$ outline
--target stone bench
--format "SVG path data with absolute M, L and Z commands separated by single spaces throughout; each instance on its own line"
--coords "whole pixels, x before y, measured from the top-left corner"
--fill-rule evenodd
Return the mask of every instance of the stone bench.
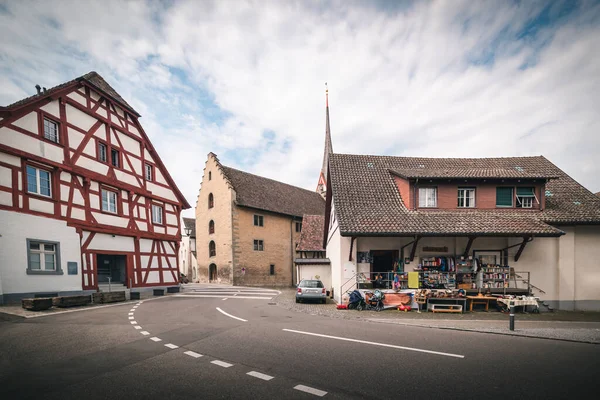
M 178 293 L 180 292 L 180 288 L 179 286 L 176 286 L 172 287 L 168 287 L 167 289 L 167 293 Z
M 86 305 L 90 304 L 92 300 L 90 295 L 75 295 L 71 296 L 64 296 L 54 297 L 52 302 L 54 306 L 62 308 Z
M 101 292 L 93 293 L 92 297 L 94 303 L 108 303 L 126 301 L 126 291 L 118 291 L 116 292 Z
M 163 289 L 153 289 L 153 295 L 156 296 L 164 296 L 165 292 L 165 290 Z
M 46 310 L 52 307 L 53 303 L 53 297 L 48 297 L 44 298 L 40 297 L 38 298 L 30 298 L 22 299 L 22 307 L 27 310 L 36 311 Z

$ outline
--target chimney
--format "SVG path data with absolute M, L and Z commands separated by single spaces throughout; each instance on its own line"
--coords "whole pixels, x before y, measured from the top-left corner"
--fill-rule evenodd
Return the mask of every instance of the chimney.
M 37 93 L 38 95 L 41 94 L 41 88 L 39 84 L 36 84 L 35 87 L 37 89 Z
M 43 92 L 46 93 L 47 91 L 46 87 L 43 87 Z

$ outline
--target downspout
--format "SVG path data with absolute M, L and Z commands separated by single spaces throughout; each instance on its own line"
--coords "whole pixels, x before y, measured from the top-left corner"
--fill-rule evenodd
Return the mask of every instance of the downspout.
M 293 239 L 293 235 L 294 217 L 292 217 L 290 227 L 290 240 L 291 260 L 291 286 L 294 287 L 294 252 Z
M 416 210 L 416 198 L 417 192 L 418 178 L 416 178 L 415 184 L 413 188 L 413 210 Z

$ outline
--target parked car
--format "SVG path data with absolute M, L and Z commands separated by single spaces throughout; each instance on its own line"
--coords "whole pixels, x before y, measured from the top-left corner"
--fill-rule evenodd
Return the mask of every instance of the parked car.
M 296 303 L 302 302 L 304 300 L 317 300 L 324 304 L 326 303 L 326 290 L 323 284 L 320 280 L 306 280 L 302 279 L 297 287 L 296 296 Z

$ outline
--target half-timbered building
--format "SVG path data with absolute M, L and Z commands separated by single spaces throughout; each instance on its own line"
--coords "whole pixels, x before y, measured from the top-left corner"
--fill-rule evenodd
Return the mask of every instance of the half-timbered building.
M 181 211 L 190 207 L 171 177 L 139 122 L 140 115 L 95 71 L 48 90 L 39 88 L 37 94 L 0 109 L 0 300 L 5 302 L 38 294 L 72 294 L 101 289 L 103 284 L 121 285 L 132 290 L 177 284 Z

